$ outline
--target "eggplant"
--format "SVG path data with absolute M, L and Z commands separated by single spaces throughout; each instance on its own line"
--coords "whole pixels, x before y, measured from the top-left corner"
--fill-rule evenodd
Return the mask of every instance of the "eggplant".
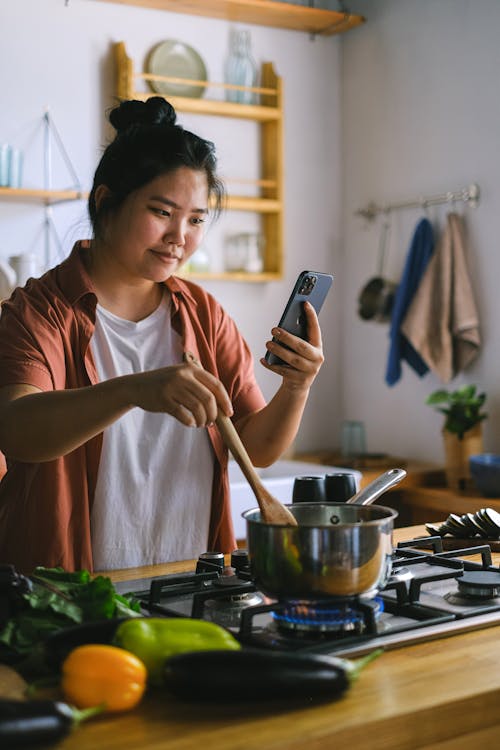
M 55 742 L 64 738 L 83 720 L 102 711 L 101 707 L 80 711 L 61 701 L 39 700 L 31 700 L 27 701 L 6 699 L 0 699 L 0 747 L 7 749 Z
M 220 650 L 189 652 L 173 656 L 166 661 L 164 668 L 164 684 L 177 697 L 197 700 L 220 701 L 222 696 L 225 701 L 239 701 L 296 698 L 336 698 L 344 694 L 364 666 L 383 651 L 379 649 L 356 661 L 302 652 L 275 651 L 253 648 L 244 648 L 236 651 Z
M 121 617 L 84 623 L 58 630 L 48 635 L 43 644 L 46 665 L 53 670 L 58 671 L 65 659 L 74 648 L 88 643 L 111 644 L 118 626 L 129 618 Z

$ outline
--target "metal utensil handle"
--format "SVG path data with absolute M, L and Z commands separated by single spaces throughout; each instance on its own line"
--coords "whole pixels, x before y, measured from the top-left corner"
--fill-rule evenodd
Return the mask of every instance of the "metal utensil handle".
M 403 469 L 397 468 L 393 468 L 378 477 L 361 490 L 355 495 L 346 501 L 347 504 L 369 505 L 384 492 L 398 483 L 406 476 L 407 472 Z
M 383 220 L 379 242 L 379 247 L 378 251 L 379 255 L 378 259 L 379 263 L 378 273 L 379 277 L 383 277 L 384 273 L 385 260 L 387 251 L 388 243 L 388 239 L 390 227 L 390 223 L 386 214 Z

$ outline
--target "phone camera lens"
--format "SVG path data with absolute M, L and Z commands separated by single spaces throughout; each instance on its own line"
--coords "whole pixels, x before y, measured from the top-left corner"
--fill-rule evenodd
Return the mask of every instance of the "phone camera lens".
M 299 291 L 305 295 L 309 295 L 313 289 L 316 284 L 317 280 L 317 276 L 307 276 L 304 280 L 302 287 Z

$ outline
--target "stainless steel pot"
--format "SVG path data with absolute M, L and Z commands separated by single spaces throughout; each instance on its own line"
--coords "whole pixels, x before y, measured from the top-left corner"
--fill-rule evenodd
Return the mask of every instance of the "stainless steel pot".
M 372 595 L 386 584 L 391 572 L 393 523 L 398 514 L 393 509 L 376 505 L 362 505 L 365 501 L 371 502 L 386 489 L 402 479 L 407 472 L 393 469 L 377 479 L 347 503 L 298 503 L 287 506 L 298 521 L 297 527 L 264 523 L 258 507 L 242 513 L 247 523 L 247 543 L 253 577 L 259 589 L 270 597 L 282 600 L 315 600 L 334 597 L 348 597 L 356 595 Z

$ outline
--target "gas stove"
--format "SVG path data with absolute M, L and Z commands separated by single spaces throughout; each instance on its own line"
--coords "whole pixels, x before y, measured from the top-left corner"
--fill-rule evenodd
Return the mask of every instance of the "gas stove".
M 390 649 L 500 624 L 500 568 L 493 565 L 490 546 L 485 545 L 444 552 L 441 537 L 425 537 L 398 544 L 393 553 L 392 575 L 385 588 L 374 596 L 314 601 L 279 601 L 271 599 L 259 591 L 253 581 L 247 551 L 239 549 L 232 553 L 229 566 L 221 553 L 203 553 L 192 572 L 118 583 L 115 588 L 121 593 L 132 593 L 140 600 L 144 613 L 159 616 L 200 618 L 212 621 L 230 630 L 243 644 L 283 650 L 305 650 L 310 652 L 348 656 L 362 655 L 378 647 Z

